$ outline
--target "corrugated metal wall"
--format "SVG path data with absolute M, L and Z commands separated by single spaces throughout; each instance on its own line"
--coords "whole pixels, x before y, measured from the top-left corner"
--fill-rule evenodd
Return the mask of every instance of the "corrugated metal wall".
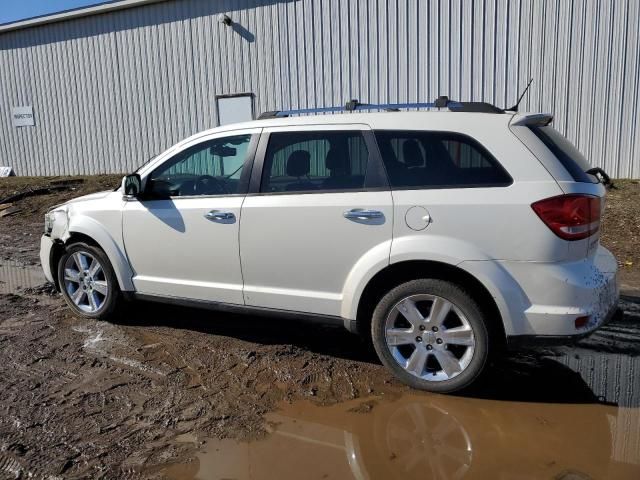
M 36 287 L 46 282 L 43 272 L 41 267 L 26 267 L 19 262 L 11 261 L 0 261 L 0 294 L 8 294 L 15 293 L 21 289 Z
M 512 105 L 530 76 L 535 80 L 523 103 L 523 110 L 554 112 L 556 125 L 596 164 L 615 177 L 640 177 L 640 136 L 638 114 L 640 103 L 640 1 L 636 0 L 350 0 L 186 0 L 164 2 L 0 34 L 0 164 L 12 165 L 18 174 L 71 174 L 126 171 L 191 133 L 215 126 L 215 94 L 255 92 L 256 111 L 341 104 L 351 97 L 370 102 L 427 101 L 442 93 L 459 100 L 485 100 L 500 106 Z M 13 128 L 11 124 L 10 107 L 33 104 L 36 127 Z M 216 20 L 217 13 L 228 13 L 237 24 L 227 28 Z

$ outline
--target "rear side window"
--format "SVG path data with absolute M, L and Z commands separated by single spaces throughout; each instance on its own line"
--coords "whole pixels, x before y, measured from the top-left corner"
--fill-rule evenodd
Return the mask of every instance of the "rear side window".
M 375 133 L 389 179 L 392 188 L 404 188 L 409 189 L 426 188 L 507 186 L 512 183 L 511 177 L 490 153 L 476 141 L 467 136 L 455 133 L 446 132 L 394 131 L 376 131 Z
M 369 153 L 361 131 L 320 131 L 318 132 L 293 132 L 271 133 L 266 153 L 261 187 L 261 191 L 270 193 L 285 192 L 305 192 L 364 189 Z
M 576 182 L 589 183 L 597 183 L 598 181 L 596 177 L 586 173 L 591 167 L 586 158 L 579 152 L 577 148 L 560 133 L 551 126 L 529 126 L 530 130 L 538 137 L 560 162 Z

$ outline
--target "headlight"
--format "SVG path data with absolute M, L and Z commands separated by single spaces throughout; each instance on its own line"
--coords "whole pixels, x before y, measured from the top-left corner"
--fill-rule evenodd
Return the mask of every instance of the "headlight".
M 44 235 L 52 235 L 56 236 L 60 234 L 65 230 L 68 223 L 68 212 L 65 204 L 53 206 L 45 215 L 44 224 Z
M 45 214 L 44 229 L 44 234 L 46 235 L 50 235 L 53 229 L 54 220 L 54 216 L 52 212 L 50 212 Z

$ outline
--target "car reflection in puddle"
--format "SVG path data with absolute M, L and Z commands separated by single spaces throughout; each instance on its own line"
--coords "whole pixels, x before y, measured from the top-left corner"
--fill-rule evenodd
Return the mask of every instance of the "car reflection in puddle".
M 582 480 L 587 479 L 640 478 L 640 417 L 638 408 L 622 408 L 593 404 L 533 404 L 421 394 L 406 394 L 397 399 L 377 398 L 324 407 L 305 402 L 281 405 L 280 411 L 267 416 L 271 432 L 265 439 L 247 443 L 230 440 L 208 440 L 196 461 L 186 465 L 175 465 L 166 472 L 169 477 L 208 479 L 228 478 L 253 480 L 295 478 L 316 479 L 393 479 L 430 479 L 497 478 Z

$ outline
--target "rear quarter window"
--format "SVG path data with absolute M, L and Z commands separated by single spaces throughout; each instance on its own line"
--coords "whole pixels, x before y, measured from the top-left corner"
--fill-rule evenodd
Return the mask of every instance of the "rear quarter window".
M 512 179 L 503 167 L 480 143 L 468 136 L 451 132 L 403 131 L 393 130 L 377 130 L 375 135 L 392 188 L 401 189 L 486 187 L 493 186 L 506 186 L 512 184 Z
M 579 151 L 576 147 L 559 132 L 550 126 L 538 126 L 530 125 L 529 128 L 536 136 L 553 154 L 576 182 L 589 183 L 598 183 L 598 178 L 585 172 L 591 168 L 588 161 Z

